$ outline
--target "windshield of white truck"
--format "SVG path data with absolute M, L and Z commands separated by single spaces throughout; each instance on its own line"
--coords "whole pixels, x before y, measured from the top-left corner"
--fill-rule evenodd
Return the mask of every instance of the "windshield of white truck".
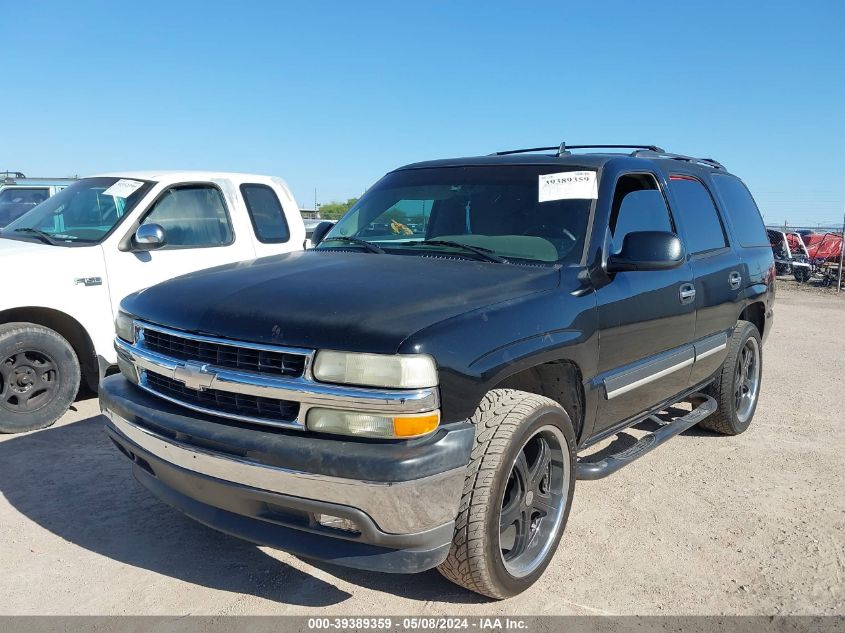
M 559 165 L 506 165 L 408 169 L 390 173 L 364 194 L 319 244 L 321 249 L 337 248 L 406 255 L 429 255 L 434 251 L 452 256 L 501 263 L 524 261 L 550 263 L 577 263 L 582 255 L 592 203 L 596 195 L 597 171 L 563 171 Z
M 2 229 L 0 236 L 13 239 L 23 239 L 61 246 L 98 243 L 108 235 L 126 216 L 153 184 L 145 181 L 112 177 L 97 177 L 79 180 L 38 205 Z

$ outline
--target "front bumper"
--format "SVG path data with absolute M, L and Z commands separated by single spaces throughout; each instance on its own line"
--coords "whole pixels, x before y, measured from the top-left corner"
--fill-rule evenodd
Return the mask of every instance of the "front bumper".
M 469 425 L 440 430 L 425 441 L 396 443 L 356 442 L 232 424 L 180 408 L 145 393 L 120 376 L 105 378 L 100 389 L 100 403 L 107 420 L 105 430 L 123 454 L 132 460 L 135 477 L 161 499 L 204 524 L 236 536 L 304 556 L 358 568 L 394 572 L 414 572 L 428 569 L 442 562 L 450 548 L 473 432 Z M 327 515 L 353 522 L 355 532 L 318 524 L 317 515 Z M 368 452 L 371 457 L 371 476 L 366 476 Z

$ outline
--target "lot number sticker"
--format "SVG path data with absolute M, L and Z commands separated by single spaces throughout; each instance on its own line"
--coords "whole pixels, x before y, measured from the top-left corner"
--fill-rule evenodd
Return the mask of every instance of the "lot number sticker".
M 597 199 L 598 195 L 596 173 L 595 171 L 572 171 L 539 176 L 539 202 L 570 199 Z
M 104 191 L 102 195 L 108 195 L 121 198 L 127 198 L 144 184 L 143 182 L 129 179 L 120 179 L 115 183 Z

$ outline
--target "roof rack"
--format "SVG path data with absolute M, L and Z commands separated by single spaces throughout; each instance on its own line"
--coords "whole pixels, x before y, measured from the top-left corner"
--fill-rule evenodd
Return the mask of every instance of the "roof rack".
M 556 150 L 558 157 L 567 154 L 569 149 L 624 149 L 645 150 L 657 153 L 666 153 L 660 147 L 653 145 L 635 145 L 615 144 L 593 145 L 569 145 L 568 147 L 564 141 L 559 146 L 541 147 L 499 151 L 489 155 L 492 156 L 499 156 L 523 153 L 528 153 L 540 151 L 549 151 Z
M 10 171 L 6 171 L 0 172 L 0 175 L 2 175 L 3 179 L 8 180 L 14 178 L 27 178 L 22 172 L 16 171 Z
M 631 153 L 631 155 L 636 157 L 640 156 L 658 158 L 664 158 L 683 161 L 703 165 L 722 170 L 727 170 L 720 162 L 710 158 L 700 158 L 679 154 L 670 153 L 660 150 L 641 149 Z
M 709 158 L 700 158 L 667 152 L 663 149 L 654 145 L 636 145 L 616 144 L 596 145 L 592 144 L 586 145 L 567 145 L 564 141 L 558 146 L 540 147 L 499 151 L 489 155 L 498 156 L 545 151 L 557 151 L 557 156 L 569 155 L 569 150 L 576 149 L 628 149 L 633 150 L 629 155 L 633 157 L 640 157 L 663 158 L 688 162 L 707 166 L 716 169 L 725 170 L 724 166 L 716 160 Z

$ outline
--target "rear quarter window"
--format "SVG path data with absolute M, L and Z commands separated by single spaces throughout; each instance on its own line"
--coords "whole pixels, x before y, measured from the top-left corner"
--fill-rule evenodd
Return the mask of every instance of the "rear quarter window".
M 729 217 L 736 239 L 742 247 L 769 246 L 766 230 L 759 210 L 750 192 L 741 180 L 733 176 L 721 174 L 713 174 L 712 179 L 716 189 L 723 202 L 726 212 Z
M 671 175 L 670 180 L 670 188 L 678 206 L 677 210 L 682 219 L 686 237 L 686 247 L 688 252 L 694 254 L 720 249 L 728 246 L 722 222 L 717 209 L 707 189 L 698 179 L 682 175 Z
M 256 236 L 263 243 L 283 243 L 289 240 L 290 234 L 283 208 L 276 194 L 272 188 L 264 184 L 244 183 L 240 188 L 250 216 Z

